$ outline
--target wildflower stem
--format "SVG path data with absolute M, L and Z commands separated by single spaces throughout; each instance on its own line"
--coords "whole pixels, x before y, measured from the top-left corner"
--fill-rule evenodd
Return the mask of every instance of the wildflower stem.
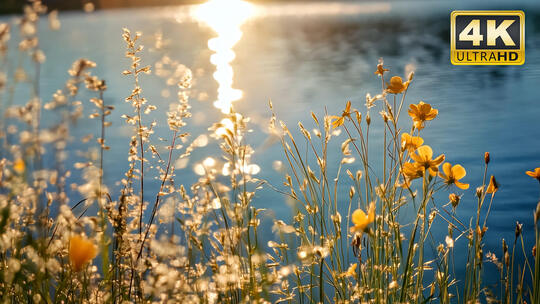
M 172 153 L 174 149 L 177 137 L 177 131 L 175 130 L 173 135 L 171 147 L 170 145 L 169 149 L 169 153 L 165 173 L 161 181 L 160 187 L 155 200 L 150 219 L 147 225 L 147 227 L 139 249 L 135 263 L 136 265 L 140 258 L 141 258 L 145 243 L 147 239 L 156 214 L 159 206 L 160 199 L 164 190 L 164 186 L 169 177 L 169 172 L 171 167 Z

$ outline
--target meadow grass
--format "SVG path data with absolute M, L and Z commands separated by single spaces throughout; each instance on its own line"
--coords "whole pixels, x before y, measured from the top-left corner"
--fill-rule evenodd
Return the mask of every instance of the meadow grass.
M 380 92 L 373 96 L 367 93 L 365 107 L 347 102 L 341 114 L 310 115 L 311 132 L 300 121 L 294 131 L 278 118 L 270 102 L 269 132 L 281 141 L 283 156 L 283 187 L 255 177 L 260 168 L 251 161 L 255 150 L 248 144 L 250 119 L 232 109 L 207 132 L 218 144 L 222 152 L 194 165 L 201 178 L 189 186 L 175 180 L 176 161 L 186 159 L 201 143 L 184 130 L 191 117 L 189 99 L 192 94 L 193 74 L 189 69 L 165 56 L 155 66 L 155 71 L 145 62 L 139 34 L 124 29 L 122 34 L 129 63 L 123 73 L 133 84 L 124 98 L 134 110 L 121 116 L 133 130 L 129 147 L 108 146 L 106 137 L 113 108 L 107 101 L 107 82 L 91 72 L 97 64 L 84 58 L 73 62 L 67 82 L 45 104 L 39 88 L 45 55 L 40 49 L 38 19 L 48 11 L 39 1 L 32 1 L 16 24 L 0 24 L 0 107 L 1 111 L 0 210 L 0 296 L 2 302 L 29 303 L 390 303 L 540 303 L 540 261 L 535 248 L 526 250 L 521 224 L 516 224 L 515 238 L 509 245 L 502 239 L 502 256 L 498 257 L 484 248 L 488 217 L 499 186 L 489 169 L 490 153 L 484 154 L 482 183 L 474 189 L 464 182 L 466 168 L 445 162 L 445 154 L 435 153 L 422 137 L 424 128 L 435 128 L 438 110 L 425 102 L 406 103 L 407 90 L 413 85 L 414 75 L 392 77 L 381 59 L 374 72 L 381 82 Z M 157 139 L 154 133 L 157 124 L 147 114 L 159 110 L 146 99 L 139 79 L 154 74 L 177 87 L 177 100 L 161 115 L 167 122 L 169 139 Z M 292 221 L 273 220 L 274 239 L 264 239 L 260 230 L 265 210 L 255 208 L 256 191 L 268 186 L 292 203 Z M 104 183 L 106 151 L 125 148 L 127 154 L 125 175 L 117 192 Z M 97 138 L 70 139 L 70 130 L 81 119 L 94 119 Z M 67 163 L 68 145 L 91 146 L 84 162 Z M 501 274 L 497 286 L 486 286 L 483 279 L 485 264 L 493 263 Z M 477 213 L 461 218 L 456 211 L 470 197 L 476 197 Z M 456 244 L 463 244 L 466 263 L 455 262 Z M 444 240 L 434 240 L 434 226 L 448 227 Z M 534 213 L 536 244 L 540 243 L 537 221 L 540 216 L 540 203 Z M 56 120 L 44 127 L 42 112 L 53 113 Z M 58 28 L 57 12 L 48 13 L 51 28 Z M 68 196 L 69 186 L 84 198 L 78 202 Z M 76 184 L 67 185 L 74 170 L 82 175 Z M 382 128 L 382 146 L 375 137 L 373 128 Z M 540 168 L 525 173 L 540 181 Z M 20 90 L 29 96 L 27 102 L 15 98 Z M 18 25 L 18 41 L 9 38 Z M 336 146 L 342 151 L 338 160 L 333 155 Z M 371 158 L 376 153 L 381 156 L 382 164 Z M 148 181 L 158 177 L 157 187 Z M 93 112 L 85 117 L 84 107 Z M 88 101 L 78 101 L 89 94 Z

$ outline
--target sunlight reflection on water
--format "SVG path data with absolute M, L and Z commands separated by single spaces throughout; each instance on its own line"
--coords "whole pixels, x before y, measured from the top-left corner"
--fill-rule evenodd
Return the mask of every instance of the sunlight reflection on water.
M 216 32 L 217 36 L 208 40 L 208 48 L 215 53 L 210 58 L 211 63 L 215 66 L 216 70 L 213 75 L 219 86 L 214 106 L 224 113 L 229 113 L 233 102 L 240 100 L 243 96 L 243 90 L 233 88 L 234 72 L 231 62 L 235 59 L 236 55 L 232 48 L 241 40 L 243 34 L 241 27 L 248 19 L 281 16 L 348 15 L 354 15 L 387 12 L 391 9 L 390 3 L 319 3 L 305 4 L 291 3 L 284 5 L 254 5 L 241 0 L 212 0 L 188 10 L 189 17 L 206 24 Z M 177 20 L 182 22 L 186 19 L 179 14 Z
M 197 20 L 205 22 L 209 26 L 217 33 L 217 37 L 213 38 L 208 41 L 208 45 L 209 49 L 215 52 L 210 59 L 211 63 L 217 68 L 212 77 L 219 83 L 217 98 L 213 105 L 224 113 L 229 113 L 233 102 L 242 98 L 243 94 L 241 90 L 233 88 L 233 81 L 234 71 L 230 64 L 235 58 L 235 53 L 232 48 L 241 39 L 242 35 L 241 26 L 249 17 L 253 15 L 253 6 L 246 2 L 239 0 L 212 0 L 196 8 L 194 12 L 194 16 Z

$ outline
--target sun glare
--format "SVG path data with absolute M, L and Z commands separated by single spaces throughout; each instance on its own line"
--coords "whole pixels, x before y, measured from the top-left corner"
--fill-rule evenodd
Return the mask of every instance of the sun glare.
M 253 6 L 246 2 L 239 0 L 212 0 L 197 7 L 194 13 L 196 19 L 205 23 L 209 26 L 217 33 L 217 37 L 213 38 L 208 41 L 208 48 L 214 52 L 210 59 L 211 63 L 217 68 L 213 75 L 218 84 L 217 98 L 213 105 L 224 113 L 229 113 L 233 102 L 242 98 L 243 94 L 241 90 L 233 88 L 233 80 L 234 72 L 230 63 L 235 59 L 235 54 L 233 48 L 242 36 L 241 26 L 249 17 L 253 15 Z

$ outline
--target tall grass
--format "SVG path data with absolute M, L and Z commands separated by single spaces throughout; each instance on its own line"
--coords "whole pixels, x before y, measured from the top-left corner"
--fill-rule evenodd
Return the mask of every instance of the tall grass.
M 83 58 L 73 63 L 64 87 L 58 90 L 49 102 L 43 103 L 40 84 L 45 56 L 40 49 L 37 21 L 47 10 L 39 1 L 31 2 L 18 24 L 20 41 L 9 40 L 13 25 L 0 23 L 0 93 L 2 157 L 0 163 L 0 295 L 2 302 L 71 303 L 126 303 L 270 303 L 540 303 L 540 262 L 534 246 L 532 252 L 526 248 L 521 224 L 516 224 L 515 239 L 509 244 L 502 240 L 502 256 L 498 257 L 484 245 L 489 215 L 499 186 L 490 171 L 489 152 L 478 165 L 484 167 L 482 183 L 472 190 L 466 182 L 466 168 L 444 161 L 452 157 L 436 152 L 422 138 L 424 128 L 436 128 L 437 110 L 427 103 L 407 103 L 407 90 L 413 86 L 414 75 L 390 77 L 381 59 L 374 72 L 381 82 L 380 92 L 373 96 L 367 94 L 365 107 L 348 102 L 340 115 L 311 113 L 311 122 L 291 128 L 278 119 L 270 102 L 270 133 L 279 138 L 283 152 L 284 187 L 254 177 L 261 169 L 251 161 L 254 150 L 249 144 L 249 118 L 234 110 L 212 125 L 208 133 L 218 144 L 222 152 L 194 165 L 201 178 L 189 186 L 175 181 L 177 160 L 187 158 L 201 143 L 184 130 L 191 116 L 189 102 L 193 82 L 191 70 L 167 57 L 155 65 L 157 73 L 146 63 L 139 33 L 123 32 L 128 64 L 123 74 L 134 86 L 126 89 L 126 100 L 134 111 L 121 115 L 133 129 L 130 144 L 126 148 L 127 170 L 117 193 L 105 184 L 107 150 L 123 148 L 107 144 L 106 135 L 112 110 L 105 80 L 91 73 L 96 63 Z M 171 136 L 161 140 L 154 135 L 155 124 L 146 114 L 160 110 L 147 101 L 139 80 L 152 72 L 177 86 L 177 101 L 162 115 Z M 262 238 L 261 221 L 265 210 L 255 208 L 256 192 L 263 187 L 271 187 L 292 203 L 292 222 L 274 219 L 274 239 Z M 90 137 L 80 139 L 82 147 L 92 146 L 82 162 L 67 164 L 71 129 L 80 119 L 94 119 L 97 137 L 93 143 Z M 483 279 L 486 262 L 493 263 L 501 274 L 497 286 L 487 286 Z M 477 212 L 470 217 L 459 217 L 456 209 L 475 196 Z M 68 184 L 72 171 L 81 171 L 81 177 L 72 187 L 83 199 L 69 198 Z M 444 240 L 435 239 L 434 226 L 448 227 Z M 58 119 L 48 127 L 41 120 L 43 110 Z M 536 245 L 540 242 L 537 221 L 540 216 L 540 203 L 534 214 Z M 466 264 L 455 263 L 458 244 L 467 251 L 457 253 L 466 257 Z M 16 92 L 26 92 L 29 101 L 16 100 Z M 526 173 L 540 181 L 540 168 Z M 56 12 L 49 15 L 52 27 L 57 28 Z M 88 118 L 82 116 L 87 105 L 93 111 Z M 77 100 L 91 93 L 90 103 Z M 164 63 L 172 66 L 173 73 L 163 70 Z M 157 187 L 146 182 L 157 176 Z M 382 137 L 382 142 L 374 134 L 374 127 Z M 339 132 L 347 138 L 340 142 Z

